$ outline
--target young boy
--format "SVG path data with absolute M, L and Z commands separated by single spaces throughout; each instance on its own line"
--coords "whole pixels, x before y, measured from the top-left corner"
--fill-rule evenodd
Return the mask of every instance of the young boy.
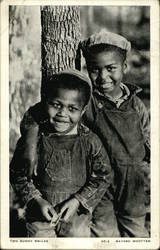
M 57 236 L 74 237 L 90 237 L 90 225 L 92 211 L 104 194 L 107 186 L 109 194 L 109 188 L 112 183 L 112 173 L 109 158 L 98 137 L 87 128 L 82 125 L 80 121 L 82 116 L 85 111 L 91 95 L 91 85 L 89 80 L 85 75 L 78 71 L 74 70 L 68 70 L 54 75 L 45 81 L 45 99 L 41 102 L 30 108 L 29 113 L 30 111 L 35 120 L 39 125 L 39 128 L 34 121 L 27 122 L 28 128 L 22 129 L 22 136 L 18 142 L 17 147 L 10 165 L 10 180 L 14 189 L 25 205 L 29 222 L 28 229 L 31 236 L 54 237 L 54 231 L 52 228 L 52 221 L 54 226 L 57 224 L 56 230 Z M 26 165 L 26 159 L 32 159 L 35 153 L 37 157 L 38 166 L 37 164 L 36 176 L 29 180 Z M 29 148 L 31 155 L 26 157 L 26 143 Z M 29 129 L 30 125 L 37 132 L 32 134 L 32 129 Z M 48 229 L 46 234 L 45 227 Z
M 83 117 L 86 125 L 94 131 L 100 138 L 107 150 L 110 157 L 112 167 L 114 168 L 116 189 L 115 187 L 114 206 L 120 231 L 122 236 L 137 237 L 148 237 L 148 233 L 144 227 L 146 211 L 145 206 L 144 175 L 148 170 L 148 165 L 146 161 L 146 152 L 150 147 L 149 122 L 149 118 L 148 113 L 142 101 L 135 95 L 141 91 L 140 88 L 131 84 L 124 84 L 122 81 L 127 69 L 126 57 L 131 48 L 130 42 L 120 35 L 108 32 L 101 32 L 91 36 L 91 37 L 81 43 L 81 48 L 86 61 L 87 68 L 89 76 L 92 82 L 93 90 L 93 95 L 89 106 Z M 101 201 L 97 208 L 104 210 L 104 216 L 108 217 L 105 202 Z M 97 222 L 99 216 L 97 212 Z

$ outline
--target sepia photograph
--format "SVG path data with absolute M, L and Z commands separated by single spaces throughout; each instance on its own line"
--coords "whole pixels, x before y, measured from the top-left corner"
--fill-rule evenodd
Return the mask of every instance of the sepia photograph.
M 64 3 L 57 1 L 53 4 L 42 1 L 27 1 L 1 1 L 1 7 L 4 3 L 3 22 L 1 28 L 1 57 L 6 59 L 6 69 L 3 64 L 1 82 L 1 102 L 4 108 L 1 114 L 1 149 L 1 163 L 2 167 L 1 176 L 1 229 L 1 241 L 2 249 L 127 249 L 159 249 L 159 243 L 159 149 L 159 79 L 158 67 L 159 63 L 158 16 L 159 6 L 158 1 L 120 1 L 110 1 L 110 5 L 100 1 L 98 5 L 91 1 L 87 3 L 75 1 Z

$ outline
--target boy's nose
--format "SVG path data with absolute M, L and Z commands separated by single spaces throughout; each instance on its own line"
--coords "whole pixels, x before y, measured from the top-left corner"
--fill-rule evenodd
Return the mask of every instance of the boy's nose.
M 62 116 L 66 116 L 67 114 L 67 108 L 65 107 L 63 107 L 59 110 L 58 115 Z
M 107 77 L 109 80 L 110 76 L 110 72 L 107 71 L 107 69 L 102 69 L 104 70 L 101 70 L 99 74 L 99 78 L 102 80 L 107 80 Z

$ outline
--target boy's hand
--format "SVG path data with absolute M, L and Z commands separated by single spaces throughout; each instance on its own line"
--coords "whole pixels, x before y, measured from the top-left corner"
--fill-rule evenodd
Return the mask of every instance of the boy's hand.
M 30 208 L 28 208 L 28 209 L 32 216 L 34 216 L 35 213 L 35 217 L 37 216 L 44 219 L 48 221 L 51 221 L 52 219 L 52 222 L 57 220 L 58 218 L 58 216 L 56 212 L 50 203 L 41 197 L 36 197 L 32 202 L 32 204 Z
M 75 214 L 78 209 L 80 204 L 78 200 L 75 198 L 73 198 L 71 199 L 64 204 L 60 211 L 60 215 L 62 215 L 63 220 L 67 222 L 68 222 L 71 217 Z M 67 213 L 65 213 L 63 217 L 63 214 L 65 212 Z
M 24 156 L 24 161 L 25 167 L 27 171 L 27 174 L 29 181 L 32 177 L 34 173 L 35 177 L 37 174 L 37 167 L 38 159 L 37 154 L 36 147 L 29 147 L 31 148 L 26 147 L 25 149 Z
M 37 166 L 38 160 L 37 149 L 38 135 L 39 127 L 38 125 L 31 128 L 25 133 L 24 142 L 25 149 L 24 150 L 24 162 L 27 173 L 28 178 L 31 179 L 33 174 L 35 174 L 36 176 L 37 170 Z

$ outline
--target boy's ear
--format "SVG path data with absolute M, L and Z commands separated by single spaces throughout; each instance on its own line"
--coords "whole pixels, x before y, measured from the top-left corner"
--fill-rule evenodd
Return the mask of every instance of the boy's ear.
M 126 59 L 123 64 L 123 73 L 126 74 L 128 70 L 128 67 Z

